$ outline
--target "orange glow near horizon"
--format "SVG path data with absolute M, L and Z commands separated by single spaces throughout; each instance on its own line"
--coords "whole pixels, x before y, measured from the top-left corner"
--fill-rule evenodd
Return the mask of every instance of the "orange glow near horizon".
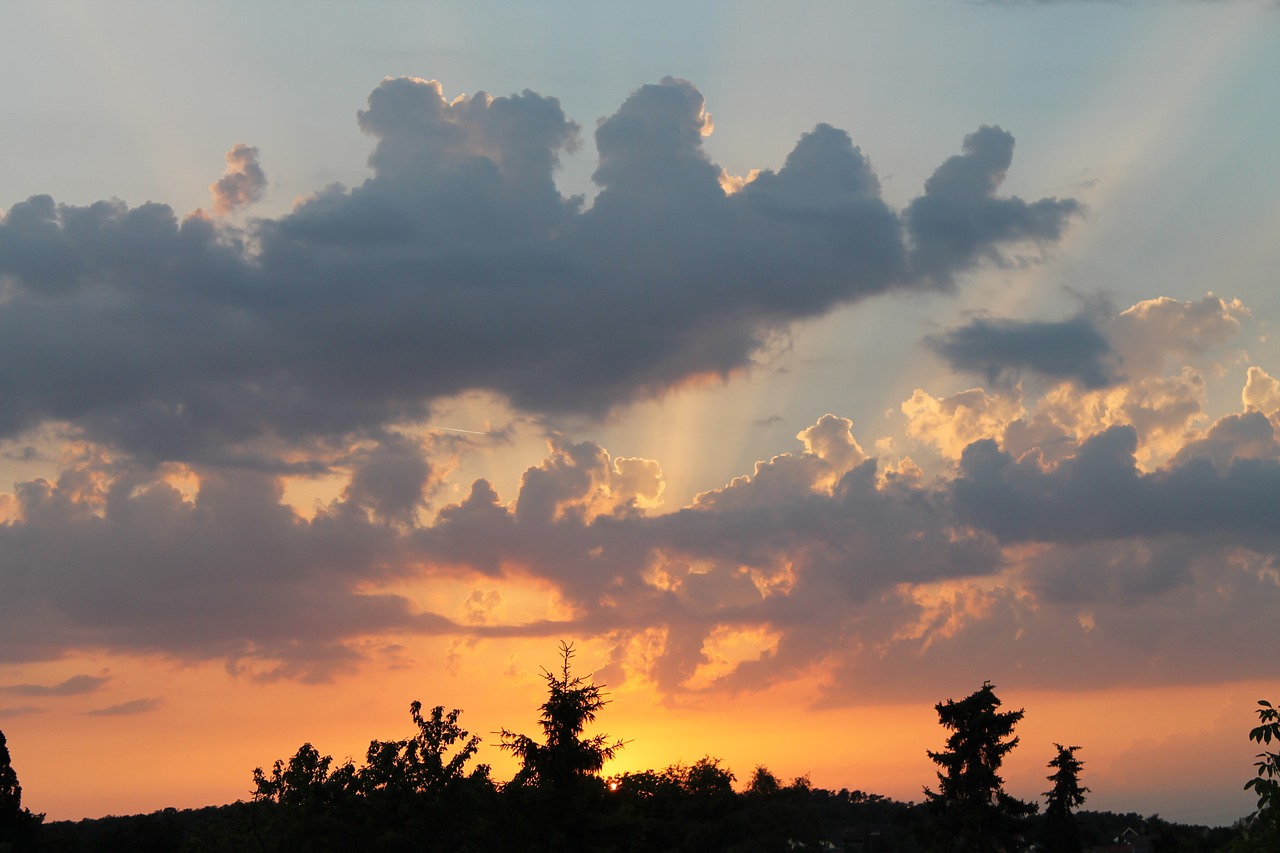
M 544 639 L 463 642 L 440 639 L 408 643 L 393 660 L 327 684 L 261 683 L 230 676 L 216 663 L 182 666 L 142 658 L 114 663 L 109 671 L 95 669 L 94 658 L 10 669 L 8 681 L 54 681 L 72 671 L 103 671 L 110 679 L 98 694 L 47 700 L 52 710 L 3 720 L 27 806 L 56 820 L 218 804 L 250 797 L 252 769 L 292 755 L 306 741 L 339 760 L 361 762 L 370 739 L 400 738 L 412 731 L 407 709 L 411 700 L 463 709 L 462 724 L 484 740 L 477 760 L 492 764 L 494 779 L 509 779 L 517 765 L 498 745 L 498 728 L 534 733 L 545 685 L 540 668 L 556 666 L 555 643 Z M 648 683 L 605 684 L 609 702 L 593 729 L 628 741 L 622 752 L 603 769 L 606 776 L 716 757 L 744 784 L 756 765 L 764 765 L 784 780 L 806 775 L 818 788 L 859 790 L 919 802 L 923 786 L 937 784 L 924 750 L 940 748 L 944 738 L 931 705 L 948 697 L 843 708 L 814 709 L 819 674 L 748 695 L 710 692 L 676 703 L 661 699 Z M 1039 798 L 1054 742 L 1080 745 L 1093 809 L 1186 814 L 1206 822 L 1226 822 L 1249 811 L 1250 800 L 1239 787 L 1251 773 L 1252 745 L 1246 740 L 1254 701 L 1275 690 L 1267 681 L 1177 688 L 1124 687 L 1070 692 L 1018 689 L 1013 678 L 996 684 L 1006 707 L 1026 709 L 1017 733 L 1022 742 L 1004 765 L 1009 792 L 1025 799 Z M 1174 782 L 1190 768 L 1207 777 L 1230 805 L 1172 802 Z M 603 668 L 609 644 L 589 640 L 579 645 L 574 670 L 584 674 Z M 86 709 L 117 706 L 142 697 L 156 697 L 160 704 L 148 713 L 85 717 Z M 726 636 L 726 648 L 743 638 Z

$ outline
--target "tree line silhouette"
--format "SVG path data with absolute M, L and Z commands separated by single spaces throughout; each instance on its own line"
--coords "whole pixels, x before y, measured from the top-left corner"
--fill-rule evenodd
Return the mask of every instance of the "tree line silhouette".
M 1133 815 L 1080 811 L 1090 789 L 1081 784 L 1080 747 L 1055 744 L 1043 811 L 1006 793 L 1000 771 L 1003 760 L 1020 742 L 1013 733 L 1025 711 L 1004 711 L 990 681 L 965 699 L 936 704 L 940 725 L 949 732 L 943 749 L 926 753 L 937 766 L 937 790 L 925 787 L 923 803 L 904 803 L 862 791 L 815 789 L 804 776 L 785 783 L 760 765 L 738 791 L 735 776 L 715 758 L 602 778 L 604 766 L 627 742 L 587 730 L 608 701 L 602 686 L 572 672 L 573 646 L 562 642 L 558 669 L 543 671 L 548 695 L 540 710 L 540 737 L 500 729 L 500 746 L 520 761 L 510 782 L 496 783 L 487 764 L 473 763 L 481 740 L 460 726 L 461 711 L 409 705 L 415 732 L 402 740 L 371 741 L 362 764 L 335 761 L 305 742 L 291 758 L 252 770 L 252 801 L 202 809 L 48 824 L 21 806 L 21 790 L 0 732 L 0 851 L 68 851 L 529 851 L 533 853 L 628 853 L 635 851 L 828 851 L 962 853 L 1077 853 L 1084 850 L 1219 851 L 1280 851 L 1280 755 L 1266 750 L 1258 755 L 1257 775 L 1245 786 L 1258 795 L 1257 811 L 1230 828 L 1191 827 Z M 1260 701 L 1259 724 L 1249 736 L 1261 745 L 1280 744 L 1280 712 Z M 1118 846 L 1126 832 L 1131 846 Z

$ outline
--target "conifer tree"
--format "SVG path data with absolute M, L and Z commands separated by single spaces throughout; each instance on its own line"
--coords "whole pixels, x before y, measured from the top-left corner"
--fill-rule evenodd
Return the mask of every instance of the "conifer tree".
M 1060 744 L 1054 744 L 1059 753 L 1048 764 L 1055 772 L 1046 777 L 1054 786 L 1043 794 L 1046 798 L 1045 823 L 1045 850 L 1049 853 L 1078 853 L 1082 848 L 1078 829 L 1073 812 L 1084 802 L 1089 789 L 1080 785 L 1079 774 L 1083 763 L 1073 755 L 1081 747 L 1075 746 L 1065 747 Z
M 29 841 L 36 828 L 43 820 L 44 814 L 33 814 L 21 805 L 22 789 L 15 770 L 13 769 L 5 735 L 0 730 L 0 849 L 22 849 L 23 845 Z
M 611 741 L 605 733 L 583 738 L 586 726 L 595 721 L 597 712 L 608 703 L 601 686 L 585 681 L 582 677 L 571 675 L 572 644 L 561 642 L 562 664 L 559 673 L 543 670 L 548 689 L 548 699 L 541 707 L 541 726 L 543 730 L 543 742 L 505 729 L 501 730 L 501 748 L 512 751 L 523 763 L 514 780 L 518 784 L 531 784 L 554 789 L 566 788 L 579 779 L 599 773 L 605 761 L 610 759 L 625 745 L 622 740 Z
M 959 702 L 948 700 L 935 706 L 941 725 L 952 732 L 943 751 L 926 753 L 940 767 L 938 792 L 925 788 L 926 803 L 932 815 L 938 849 L 970 853 L 998 853 L 1016 849 L 1024 818 L 1036 812 L 1036 805 L 1025 803 L 1005 793 L 999 769 L 1004 758 L 1019 742 L 1012 733 L 1025 711 L 997 711 L 1001 704 L 990 682 L 985 682 L 980 689 Z

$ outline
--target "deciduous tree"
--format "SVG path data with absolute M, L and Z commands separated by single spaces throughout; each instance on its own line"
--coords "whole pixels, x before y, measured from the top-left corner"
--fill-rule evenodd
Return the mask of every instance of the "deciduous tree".
M 1272 851 L 1280 849 L 1280 753 L 1265 749 L 1256 755 L 1256 776 L 1243 785 L 1246 790 L 1250 789 L 1257 795 L 1257 810 L 1242 822 L 1242 835 L 1231 851 Z M 1249 732 L 1249 739 L 1261 745 L 1269 745 L 1274 741 L 1280 744 L 1280 709 L 1275 708 L 1269 701 L 1259 699 L 1256 711 L 1260 724 Z
M 443 706 L 435 706 L 427 717 L 422 716 L 422 703 L 416 700 L 410 704 L 410 715 L 419 732 L 411 737 L 396 741 L 372 741 L 367 751 L 366 764 L 357 773 L 363 792 L 399 792 L 405 794 L 441 794 L 465 777 L 465 766 L 477 752 L 481 739 L 462 729 L 458 722 L 461 712 L 458 708 L 445 713 Z M 490 767 L 480 763 L 472 774 L 487 778 Z

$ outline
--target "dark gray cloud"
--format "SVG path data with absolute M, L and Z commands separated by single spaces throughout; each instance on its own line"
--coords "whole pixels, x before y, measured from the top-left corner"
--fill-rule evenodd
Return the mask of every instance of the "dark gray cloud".
M 93 676 L 81 674 L 73 676 L 55 685 L 21 684 L 0 686 L 0 694 L 6 694 L 32 697 L 37 696 L 43 697 L 77 695 L 94 692 L 104 686 L 110 679 L 105 676 Z
M 166 205 L 106 201 L 79 208 L 40 195 L 11 206 L 0 225 L 0 356 L 0 436 L 14 436 L 46 422 L 65 422 L 82 435 L 150 459 L 280 470 L 283 446 L 377 433 L 388 424 L 424 417 L 433 400 L 470 389 L 496 392 L 528 412 L 597 414 L 688 381 L 746 368 L 765 340 L 794 323 L 875 293 L 940 286 L 1008 241 L 1056 239 L 1077 205 L 1069 201 L 1026 202 L 995 196 L 998 177 L 1009 165 L 1013 138 L 988 127 L 967 138 L 964 154 L 942 165 L 904 217 L 884 203 L 871 164 L 845 132 L 823 124 L 804 134 L 783 164 L 728 195 L 701 142 L 709 121 L 698 89 L 679 79 L 641 87 L 596 128 L 598 194 L 592 206 L 560 195 L 553 180 L 561 156 L 579 145 L 579 130 L 554 99 L 531 92 L 446 100 L 437 83 L 401 77 L 378 85 L 357 120 L 376 142 L 369 161 L 374 174 L 357 188 L 325 187 L 280 218 L 252 220 L 241 229 L 197 215 L 179 219 Z M 263 184 L 253 149 L 237 146 L 221 197 L 227 207 L 249 202 Z
M 399 435 L 390 435 L 356 461 L 351 479 L 343 495 L 345 506 L 369 513 L 374 519 L 382 522 L 412 525 L 417 512 L 426 506 L 428 485 L 431 479 L 432 469 L 424 456 L 423 449 L 418 443 Z
M 1192 535 L 1227 537 L 1271 551 L 1280 541 L 1280 461 L 1274 458 L 1236 457 L 1223 469 L 1216 466 L 1212 455 L 1187 455 L 1170 466 L 1148 473 L 1140 471 L 1134 456 L 1138 440 L 1132 426 L 1113 427 L 1084 441 L 1075 455 L 1048 469 L 1034 453 L 1015 459 L 990 440 L 977 441 L 965 450 L 953 489 L 960 516 L 1007 541 L 1083 541 L 1141 536 Z
M 983 260 L 1006 262 L 1000 244 L 1023 242 L 1050 244 L 1059 240 L 1069 219 L 1083 211 L 1079 202 L 1071 199 L 1044 198 L 1030 203 L 1016 197 L 998 197 L 996 193 L 1012 162 L 1014 136 L 998 127 L 984 126 L 964 139 L 963 153 L 947 159 L 925 183 L 925 193 L 910 202 L 905 212 L 905 222 L 912 241 L 911 260 L 916 275 L 933 279 L 939 285 L 949 285 L 955 273 Z
M 964 326 L 928 338 L 927 343 L 948 361 L 952 369 L 977 373 L 995 385 L 1015 380 L 1025 372 L 1053 380 L 1072 380 L 1087 388 L 1101 388 L 1121 380 L 1118 360 L 1108 341 L 1091 316 L 1080 316 L 1064 321 L 1019 321 L 989 318 L 979 318 Z

